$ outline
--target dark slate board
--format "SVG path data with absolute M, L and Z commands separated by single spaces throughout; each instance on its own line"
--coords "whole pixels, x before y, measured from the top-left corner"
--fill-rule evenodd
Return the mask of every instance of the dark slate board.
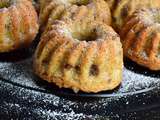
M 113 91 L 103 92 L 96 94 L 86 94 L 82 92 L 75 94 L 71 90 L 67 89 L 60 89 L 54 85 L 49 84 L 41 79 L 34 75 L 32 68 L 32 56 L 34 52 L 36 46 L 36 42 L 28 49 L 21 50 L 10 53 L 0 54 L 0 102 L 0 119 L 4 120 L 13 118 L 14 119 L 18 118 L 21 119 L 36 119 L 41 120 L 45 119 L 66 120 L 83 120 L 102 119 L 106 120 L 107 118 L 114 119 L 140 119 L 144 118 L 149 119 L 160 119 L 160 71 L 155 72 L 147 70 L 147 69 L 139 66 L 129 60 L 125 60 L 125 65 L 123 75 L 123 81 L 121 85 Z

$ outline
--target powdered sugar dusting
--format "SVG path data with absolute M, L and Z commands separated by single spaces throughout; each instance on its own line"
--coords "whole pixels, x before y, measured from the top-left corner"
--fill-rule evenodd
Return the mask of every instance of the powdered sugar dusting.
M 32 67 L 32 59 L 28 58 L 30 59 L 26 59 L 26 60 L 14 63 L 6 62 L 0 63 L 0 76 L 7 80 L 8 80 L 15 83 L 19 84 L 23 86 L 29 87 L 42 90 L 45 90 L 45 84 L 43 87 L 43 84 L 41 85 L 41 80 L 37 79 L 38 78 L 34 75 Z M 134 92 L 141 90 L 147 89 L 148 88 L 155 87 L 160 83 L 160 79 L 155 77 L 146 76 L 142 74 L 138 74 L 132 71 L 125 68 L 124 67 L 123 77 L 123 81 L 120 87 L 117 91 L 113 92 L 113 94 L 123 93 Z M 38 85 L 39 82 L 41 86 Z
M 77 114 L 73 111 L 72 111 L 69 113 L 63 113 L 62 111 L 56 112 L 58 111 L 45 110 L 39 109 L 36 111 L 34 111 L 38 113 L 38 115 L 40 115 L 44 117 L 44 118 L 48 117 L 48 119 L 52 119 L 59 120 L 60 119 L 73 120 L 73 119 L 76 120 L 84 119 L 85 117 L 86 116 L 82 113 Z

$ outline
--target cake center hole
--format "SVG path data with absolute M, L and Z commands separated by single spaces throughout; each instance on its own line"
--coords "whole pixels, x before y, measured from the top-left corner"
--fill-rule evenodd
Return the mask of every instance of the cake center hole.
M 78 6 L 87 5 L 91 2 L 88 0 L 78 0 L 80 1 L 75 1 L 71 4 L 74 4 Z
M 98 36 L 96 32 L 94 31 L 96 30 L 89 31 L 85 30 L 87 31 L 83 30 L 82 31 L 74 32 L 72 33 L 72 37 L 75 39 L 77 39 L 81 41 L 95 41 L 96 40 Z

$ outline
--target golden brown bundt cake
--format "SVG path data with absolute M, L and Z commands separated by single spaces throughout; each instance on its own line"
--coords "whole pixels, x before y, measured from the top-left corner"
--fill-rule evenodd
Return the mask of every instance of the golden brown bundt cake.
M 114 27 L 118 30 L 116 31 L 120 31 L 125 21 L 125 19 L 138 9 L 143 8 L 160 8 L 160 0 L 118 0 L 115 7 L 113 11 L 113 19 Z
M 124 51 L 125 56 L 129 58 L 137 63 L 146 67 L 152 70 L 160 70 L 160 9 L 155 9 L 144 9 L 137 11 L 130 17 L 129 17 L 127 22 L 123 27 L 121 32 L 121 36 L 123 41 L 123 45 Z
M 85 6 L 84 5 L 80 6 L 74 5 L 66 9 L 61 16 L 60 20 L 62 20 L 66 21 L 67 18 L 67 22 L 69 20 L 73 21 L 78 20 L 82 20 L 86 19 L 84 20 L 98 21 L 103 22 L 107 24 L 110 24 L 111 22 L 111 16 L 110 12 L 109 7 L 105 7 L 108 5 L 104 2 L 106 1 L 102 1 L 98 3 L 97 2 L 99 0 L 96 0 L 96 2 L 95 1 L 90 4 L 89 4 Z M 56 16 L 57 14 L 54 10 L 50 15 L 47 26 L 48 29 L 57 18 Z M 98 5 L 99 3 L 100 5 L 100 6 Z M 102 4 L 103 3 L 105 4 Z
M 74 0 L 46 0 L 41 0 L 40 3 L 40 9 L 41 7 L 40 14 L 40 22 L 43 31 L 44 27 L 48 21 L 49 17 L 50 17 L 51 22 L 55 20 L 60 19 L 64 16 L 68 13 L 68 16 L 65 17 L 73 17 L 77 16 L 82 18 L 83 17 L 94 18 L 95 20 L 99 20 L 109 25 L 111 24 L 111 15 L 110 10 L 107 3 L 103 0 L 78 0 L 80 1 Z M 66 9 L 72 6 L 73 5 L 75 6 L 73 7 L 68 10 Z M 67 13 L 66 12 L 67 10 Z M 73 13 L 70 13 L 71 12 Z
M 36 51 L 34 59 L 34 67 L 36 74 L 45 80 L 49 82 L 54 83 L 60 87 L 68 88 L 72 88 L 76 93 L 80 90 L 86 92 L 98 92 L 106 90 L 111 90 L 118 86 L 121 82 L 122 78 L 123 56 L 122 50 L 122 46 L 120 42 L 120 38 L 118 36 L 111 27 L 104 24 L 92 22 L 83 21 L 69 22 L 71 23 L 60 21 L 56 21 L 54 25 L 52 25 L 52 30 L 48 31 L 48 33 L 43 35 Z
M 17 49 L 27 46 L 32 42 L 36 35 L 38 31 L 38 18 L 35 10 L 30 0 L 0 0 L 0 52 L 8 52 Z

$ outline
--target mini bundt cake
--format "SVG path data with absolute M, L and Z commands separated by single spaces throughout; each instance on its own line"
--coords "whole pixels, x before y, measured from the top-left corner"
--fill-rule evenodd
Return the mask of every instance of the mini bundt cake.
M 40 14 L 40 23 L 43 31 L 45 27 L 47 22 L 48 22 L 48 19 L 50 19 L 52 23 L 55 20 L 61 19 L 65 14 L 66 16 L 66 10 L 68 14 L 68 17 L 79 16 L 76 18 L 80 17 L 82 17 L 81 18 L 85 16 L 85 17 L 92 18 L 94 17 L 95 20 L 98 20 L 105 23 L 109 25 L 111 24 L 111 13 L 108 4 L 103 0 L 68 0 L 60 0 L 62 1 L 56 0 L 51 0 L 45 1 L 47 0 L 41 0 L 40 3 L 40 9 L 41 7 Z M 74 7 L 67 10 L 67 8 L 71 7 L 73 5 Z M 70 13 L 71 12 L 73 13 Z
M 36 35 L 38 31 L 38 17 L 34 8 L 31 1 L 27 0 L 0 0 L 0 52 L 8 52 L 14 50 L 30 45 L 31 41 L 32 42 Z
M 94 93 L 106 90 L 112 90 L 120 84 L 122 80 L 123 56 L 123 52 L 121 42 L 120 44 L 120 39 L 117 35 L 112 28 L 104 24 L 99 23 L 79 21 L 73 22 L 55 21 L 55 25 L 52 25 L 52 30 L 48 31 L 48 33 L 43 35 L 36 51 L 34 58 L 34 65 L 35 73 L 43 79 L 49 82 L 54 83 L 60 87 L 68 88 L 72 88 L 76 93 L 80 90 L 86 92 L 94 92 Z
M 118 0 L 113 11 L 113 20 L 114 26 L 117 31 L 120 31 L 125 21 L 128 16 L 132 15 L 132 13 L 139 9 L 144 8 L 160 8 L 160 0 Z
M 108 5 L 104 2 L 106 1 L 101 1 L 101 5 L 99 1 L 100 7 L 97 2 L 97 1 L 95 2 L 94 0 L 94 2 L 85 6 L 84 5 L 82 6 L 74 5 L 66 9 L 61 16 L 60 20 L 66 21 L 71 20 L 71 21 L 82 20 L 86 19 L 92 21 L 98 21 L 103 22 L 107 24 L 110 24 L 111 22 L 111 16 L 110 12 L 109 7 L 105 7 Z M 50 15 L 47 26 L 46 28 L 48 29 L 56 19 L 56 15 L 54 10 Z M 103 3 L 105 4 L 102 4 Z M 104 11 L 106 12 L 103 12 Z
M 152 9 L 144 9 L 137 11 L 131 16 L 129 17 L 127 22 L 123 27 L 121 32 L 121 36 L 123 41 L 123 45 L 124 51 L 125 56 L 129 58 L 137 63 L 146 67 L 152 70 L 160 70 L 160 9 L 156 8 Z

